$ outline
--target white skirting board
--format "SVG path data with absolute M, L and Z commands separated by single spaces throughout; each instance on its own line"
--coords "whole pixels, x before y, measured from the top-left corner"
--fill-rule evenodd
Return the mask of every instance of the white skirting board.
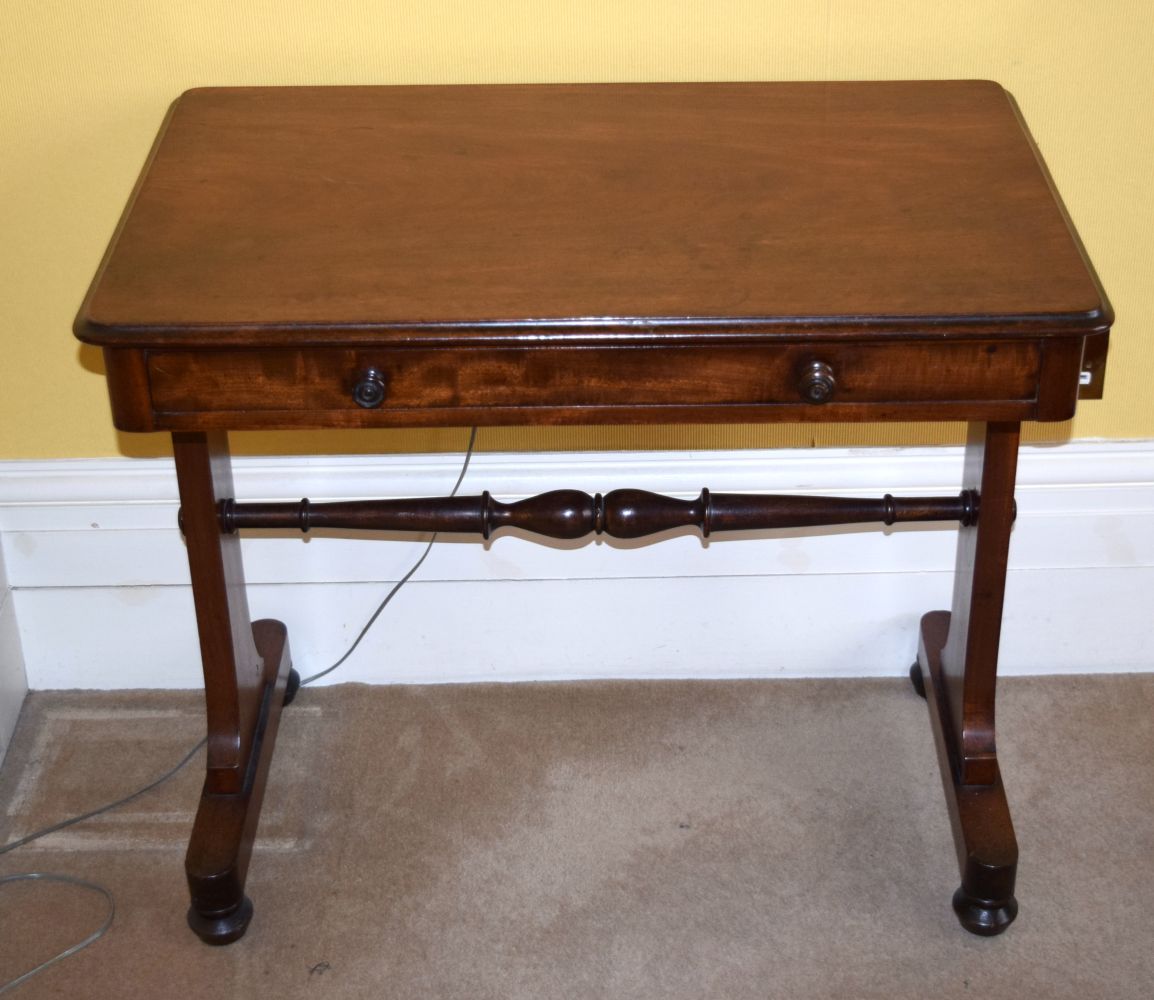
M 8 582 L 2 552 L 0 550 L 0 764 L 4 758 L 28 687 L 13 597 Z
M 659 677 L 901 676 L 913 659 L 920 614 L 949 606 L 957 526 L 853 527 L 714 536 L 707 544 L 689 530 L 652 540 L 560 542 L 499 535 L 489 542 L 445 535 L 356 652 L 325 682 L 409 683 Z M 17 636 L 32 689 L 199 686 L 199 662 L 183 544 L 175 527 L 177 500 L 171 461 L 119 459 L 0 463 L 0 535 L 11 594 L 8 604 Z M 1001 662 L 1005 674 L 1154 670 L 1154 442 L 1077 442 L 1022 450 Z M 513 499 L 561 487 L 603 492 L 626 485 L 686 497 L 700 490 L 809 493 L 824 495 L 952 495 L 960 489 L 961 448 L 479 455 L 460 492 Z M 253 616 L 286 621 L 295 663 L 306 677 L 340 658 L 385 593 L 423 551 L 421 539 L 254 533 L 243 541 Z M 319 457 L 234 459 L 238 500 L 444 495 L 457 478 L 460 456 Z

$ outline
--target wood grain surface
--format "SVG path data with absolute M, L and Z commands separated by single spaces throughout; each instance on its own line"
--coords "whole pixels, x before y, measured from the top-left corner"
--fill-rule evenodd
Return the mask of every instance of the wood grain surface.
M 176 102 L 76 327 L 82 339 L 105 345 L 273 346 L 327 343 L 523 343 L 542 336 L 566 340 L 690 335 L 765 336 L 893 334 L 905 328 L 994 329 L 1002 336 L 1084 333 L 1108 327 L 1111 314 L 1009 96 L 996 83 L 944 82 L 265 88 L 191 90 Z

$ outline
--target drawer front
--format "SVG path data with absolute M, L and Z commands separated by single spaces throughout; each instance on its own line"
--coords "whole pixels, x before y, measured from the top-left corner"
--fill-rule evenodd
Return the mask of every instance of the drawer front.
M 863 344 L 819 343 L 744 346 L 525 348 L 455 350 L 399 349 L 318 349 L 218 351 L 160 351 L 149 353 L 147 370 L 153 409 L 156 414 L 220 412 L 257 414 L 339 412 L 401 416 L 408 411 L 483 410 L 487 409 L 700 407 L 800 405 L 815 412 L 829 405 L 841 411 L 848 404 L 1034 400 L 1038 385 L 1042 349 L 1035 341 L 893 342 Z M 370 369 L 379 374 L 380 404 L 366 409 L 354 399 L 355 391 Z M 372 392 L 361 399 L 376 402 Z

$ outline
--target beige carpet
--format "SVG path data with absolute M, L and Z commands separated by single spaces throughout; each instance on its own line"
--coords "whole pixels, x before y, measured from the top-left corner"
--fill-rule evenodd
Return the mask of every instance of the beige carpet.
M 960 929 L 948 903 L 958 879 L 926 711 L 905 681 L 672 682 L 308 689 L 286 713 L 248 886 L 257 914 L 245 940 L 220 950 L 201 945 L 185 928 L 182 855 L 200 782 L 194 766 L 159 791 L 120 810 L 0 858 L 0 875 L 30 868 L 66 872 L 104 882 L 115 893 L 119 912 L 108 937 L 12 993 L 17 997 L 398 998 L 675 1000 L 679 998 L 1150 998 L 1154 991 L 1154 676 L 1007 680 L 1000 691 L 1001 758 L 1022 852 L 1019 920 L 1004 937 L 978 940 Z M 188 692 L 46 693 L 30 697 L 0 779 L 0 843 L 126 792 L 163 770 L 200 736 L 199 700 Z M 0 981 L 69 944 L 100 920 L 101 902 L 66 888 L 17 886 L 0 891 Z

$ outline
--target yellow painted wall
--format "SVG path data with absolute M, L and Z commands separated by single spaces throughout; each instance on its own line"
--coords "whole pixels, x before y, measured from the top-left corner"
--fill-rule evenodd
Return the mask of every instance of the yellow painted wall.
M 151 0 L 5 0 L 0 31 L 0 458 L 155 454 L 164 451 L 163 436 L 119 436 L 111 428 L 98 355 L 72 341 L 70 324 L 168 103 L 184 89 L 199 85 L 368 83 L 946 78 L 994 78 L 1015 93 L 1117 310 L 1105 401 L 1084 404 L 1072 425 L 1034 425 L 1027 434 L 1035 441 L 1075 437 L 1154 438 L 1154 414 L 1142 387 L 1154 367 L 1154 276 L 1150 253 L 1154 237 L 1154 16 L 1146 0 L 754 0 L 411 0 L 203 0 L 182 4 Z M 482 434 L 484 448 L 726 447 L 821 444 L 916 443 L 959 440 L 959 428 L 950 425 L 820 426 L 743 428 L 494 430 Z M 464 435 L 450 431 L 343 435 L 264 435 L 240 438 L 238 450 L 456 449 Z

